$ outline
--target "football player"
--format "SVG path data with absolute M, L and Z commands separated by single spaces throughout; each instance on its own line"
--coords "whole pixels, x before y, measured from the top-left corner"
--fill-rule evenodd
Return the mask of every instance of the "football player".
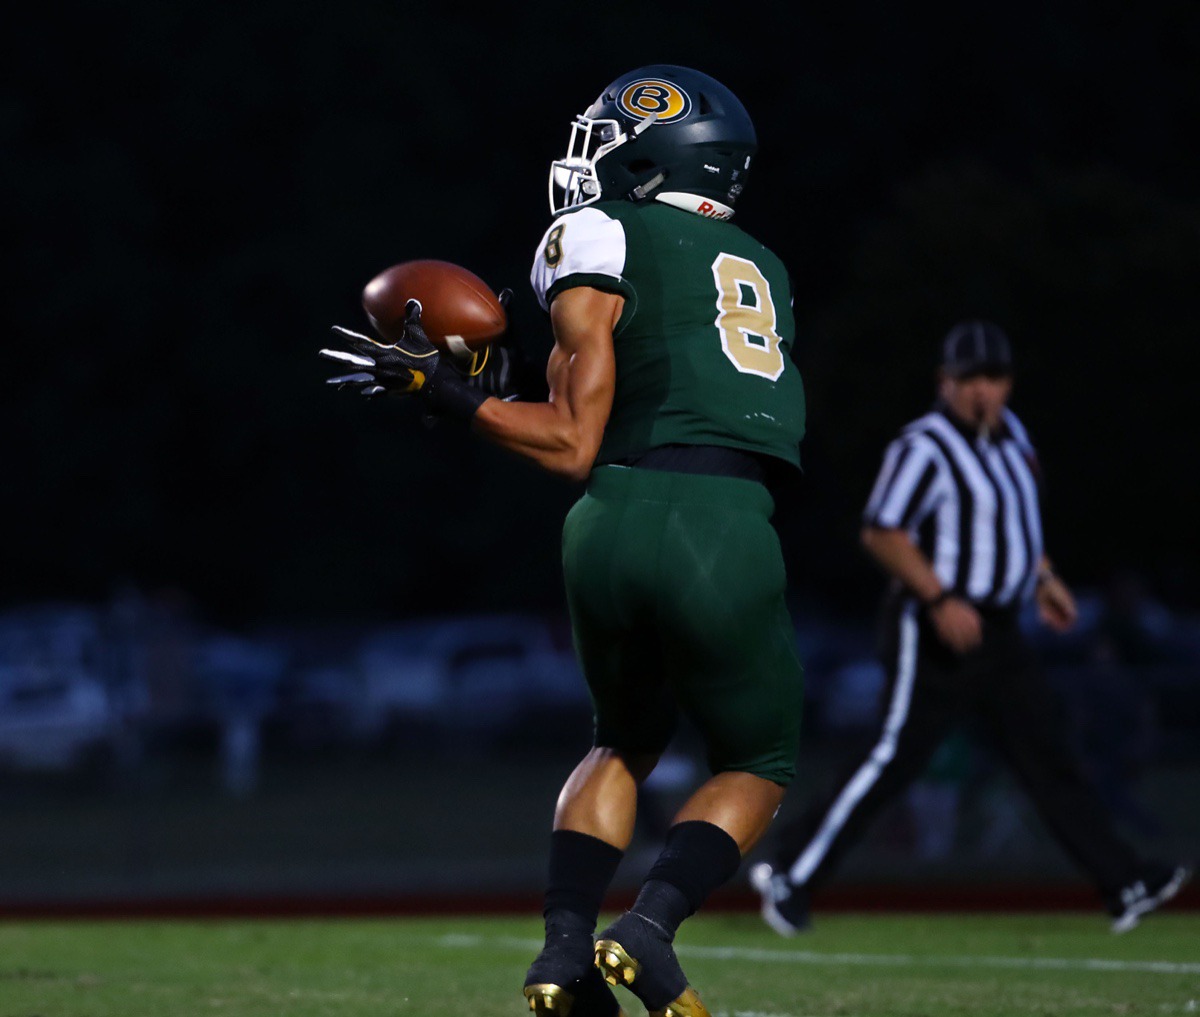
M 547 366 L 548 400 L 516 400 L 486 372 L 466 378 L 438 356 L 424 336 L 415 306 L 404 339 L 361 370 L 364 387 L 412 392 L 433 412 L 468 419 L 477 433 L 559 475 L 588 484 L 563 527 L 563 564 L 576 648 L 595 708 L 594 743 L 559 793 L 550 841 L 544 946 L 527 972 L 524 993 L 536 1015 L 611 1017 L 622 1012 L 606 982 L 628 987 L 654 1016 L 697 1017 L 708 1013 L 681 968 L 671 944 L 681 923 L 738 870 L 741 859 L 766 830 L 794 773 L 802 688 L 779 543 L 770 522 L 775 479 L 797 468 L 805 420 L 804 388 L 790 354 L 794 333 L 789 276 L 777 256 L 731 222 L 757 147 L 755 127 L 732 91 L 702 72 L 656 64 L 620 75 L 572 125 L 567 154 L 552 164 L 549 183 L 553 221 L 537 250 L 530 280 L 556 338 Z M 681 807 L 632 907 L 592 941 L 605 893 L 634 831 L 637 790 L 671 740 L 681 713 L 702 735 L 711 775 Z

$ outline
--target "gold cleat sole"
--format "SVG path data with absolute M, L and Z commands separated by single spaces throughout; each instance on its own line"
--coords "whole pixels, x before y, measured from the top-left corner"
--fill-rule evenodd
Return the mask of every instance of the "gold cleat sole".
M 546 983 L 529 985 L 524 988 L 524 994 L 529 1004 L 530 1011 L 537 1017 L 570 1017 L 574 1000 L 573 995 L 558 985 Z M 629 1017 L 624 1008 L 618 1008 L 615 1017 Z
M 640 964 L 628 954 L 620 944 L 614 940 L 598 940 L 595 946 L 595 963 L 604 978 L 610 985 L 630 987 L 640 970 Z
M 537 1017 L 569 1017 L 575 996 L 560 986 L 548 983 L 527 985 L 524 989 L 524 994 L 528 1002 L 530 1011 Z
M 694 989 L 688 987 L 678 998 L 664 1008 L 650 1012 L 648 1017 L 712 1017 Z
M 615 986 L 631 987 L 641 969 L 640 963 L 629 955 L 616 940 L 599 940 L 595 948 L 595 963 L 608 983 Z M 694 989 L 690 986 L 666 1007 L 649 1012 L 648 1017 L 712 1017 Z

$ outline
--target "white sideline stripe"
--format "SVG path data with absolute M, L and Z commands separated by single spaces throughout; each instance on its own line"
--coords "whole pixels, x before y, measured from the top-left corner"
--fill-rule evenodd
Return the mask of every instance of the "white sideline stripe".
M 680 946 L 678 954 L 710 959 L 789 963 L 828 963 L 870 966 L 929 966 L 982 967 L 1014 969 L 1078 970 L 1175 974 L 1200 974 L 1200 963 L 1149 961 L 1128 961 L 1097 958 L 1059 958 L 944 955 L 864 954 L 839 953 L 829 954 L 806 951 L 787 952 L 736 948 Z
M 895 756 L 898 739 L 906 721 L 911 700 L 916 668 L 917 633 L 914 606 L 908 605 L 899 619 L 900 638 L 895 686 L 881 737 L 867 759 L 843 789 L 823 820 L 816 834 L 791 867 L 788 876 L 794 884 L 805 884 L 826 855 L 831 844 L 859 802 L 877 781 L 885 768 Z
M 713 1017 L 800 1017 L 800 1015 L 795 1015 L 788 1012 L 744 1011 L 746 1010 L 726 1011 L 717 1010 L 713 1012 Z
M 678 955 L 706 959 L 791 964 L 838 964 L 864 966 L 903 967 L 913 966 L 932 967 L 938 966 L 1041 970 L 1071 970 L 1200 975 L 1200 963 L 1183 962 L 1115 960 L 1100 958 L 1065 958 L 939 955 L 831 953 L 732 947 L 712 947 L 679 945 Z M 454 948 L 476 947 L 486 944 L 518 951 L 535 952 L 543 946 L 542 940 L 507 937 L 490 938 L 474 935 L 445 935 L 435 940 L 439 946 Z

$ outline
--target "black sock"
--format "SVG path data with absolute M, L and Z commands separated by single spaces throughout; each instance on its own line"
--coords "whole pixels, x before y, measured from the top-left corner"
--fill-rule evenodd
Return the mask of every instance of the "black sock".
M 688 821 L 676 825 L 669 831 L 665 847 L 651 869 L 631 910 L 660 928 L 671 940 L 684 919 L 696 912 L 711 893 L 734 876 L 741 862 L 741 854 L 734 839 L 720 827 L 704 821 Z
M 548 944 L 552 929 L 560 935 L 584 933 L 591 939 L 604 898 L 623 854 L 622 850 L 593 836 L 571 830 L 556 830 L 551 835 L 547 884 L 543 912 L 546 923 Z

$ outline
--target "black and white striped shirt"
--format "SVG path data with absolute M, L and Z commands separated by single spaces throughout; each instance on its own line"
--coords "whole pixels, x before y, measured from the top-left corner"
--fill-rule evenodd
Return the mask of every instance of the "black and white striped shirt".
M 906 426 L 888 448 L 864 515 L 867 526 L 904 529 L 930 561 L 943 587 L 981 607 L 1017 606 L 1034 591 L 1043 549 L 1036 456 L 1023 426 L 1012 412 L 1005 409 L 1002 428 L 989 437 L 980 437 L 940 406 Z

